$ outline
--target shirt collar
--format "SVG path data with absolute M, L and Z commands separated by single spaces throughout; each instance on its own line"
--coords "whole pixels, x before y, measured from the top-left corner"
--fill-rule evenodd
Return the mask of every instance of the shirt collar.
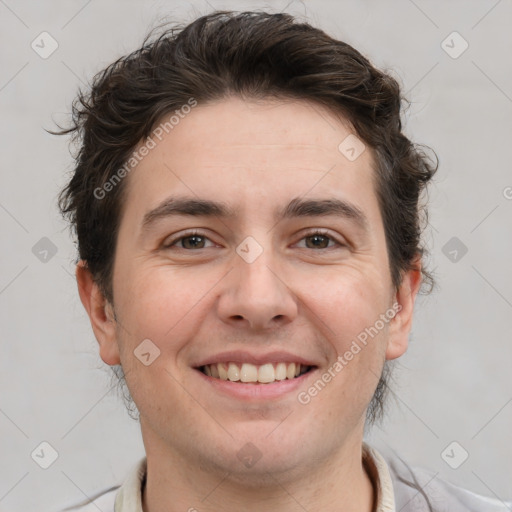
M 393 485 L 390 472 L 387 463 L 379 452 L 365 443 L 363 443 L 363 463 L 376 490 L 377 500 L 377 504 L 375 508 L 375 512 L 396 512 L 395 499 Z
M 388 466 L 385 460 L 376 450 L 363 442 L 363 463 L 376 489 L 377 499 L 377 505 L 374 512 L 395 512 L 395 501 L 392 481 Z M 123 484 L 118 490 L 115 501 L 114 512 L 143 512 L 142 505 L 142 489 L 145 484 L 147 467 L 147 458 L 143 457 L 132 470 Z

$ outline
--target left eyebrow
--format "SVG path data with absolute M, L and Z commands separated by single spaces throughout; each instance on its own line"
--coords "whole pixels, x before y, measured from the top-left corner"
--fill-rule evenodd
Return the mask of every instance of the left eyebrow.
M 307 200 L 295 198 L 279 213 L 278 217 L 282 219 L 297 217 L 317 217 L 333 215 L 348 219 L 352 221 L 360 228 L 367 233 L 369 228 L 369 223 L 368 219 L 361 209 L 355 205 L 347 201 L 335 198 L 316 200 Z

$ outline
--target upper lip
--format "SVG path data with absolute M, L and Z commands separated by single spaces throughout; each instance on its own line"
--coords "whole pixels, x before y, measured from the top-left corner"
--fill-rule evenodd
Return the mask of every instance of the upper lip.
M 286 351 L 274 351 L 263 353 L 257 353 L 240 350 L 227 351 L 206 357 L 200 360 L 194 367 L 201 367 L 206 365 L 231 362 L 236 363 L 249 363 L 255 365 L 262 365 L 268 363 L 299 363 L 306 366 L 317 366 L 312 360 Z

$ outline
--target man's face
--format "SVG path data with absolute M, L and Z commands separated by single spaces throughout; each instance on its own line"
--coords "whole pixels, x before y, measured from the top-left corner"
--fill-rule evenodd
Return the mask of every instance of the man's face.
M 374 164 L 369 147 L 353 161 L 337 148 L 353 131 L 326 110 L 305 102 L 248 102 L 235 98 L 197 106 L 143 159 L 129 176 L 116 250 L 113 282 L 116 329 L 99 337 L 101 357 L 109 364 L 122 363 L 130 392 L 140 412 L 143 437 L 148 455 L 163 454 L 237 475 L 285 471 L 292 472 L 336 456 L 351 446 L 360 449 L 366 409 L 374 392 L 385 360 L 400 356 L 406 349 L 410 301 L 392 288 L 384 230 L 373 180 Z M 381 321 L 397 301 L 407 307 L 392 320 Z M 354 341 L 372 326 L 366 344 Z M 166 202 L 170 208 L 159 214 L 148 214 Z M 293 363 L 300 363 L 302 374 L 294 378 Z

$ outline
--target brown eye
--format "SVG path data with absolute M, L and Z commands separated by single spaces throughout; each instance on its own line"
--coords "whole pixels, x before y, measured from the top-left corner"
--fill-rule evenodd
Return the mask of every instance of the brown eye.
M 184 237 L 177 241 L 181 243 L 182 248 L 187 249 L 197 249 L 204 248 L 205 242 L 205 237 L 198 235 L 193 235 L 191 236 Z
M 212 247 L 215 245 L 207 236 L 197 233 L 192 232 L 163 244 L 163 248 L 171 250 L 172 249 L 197 250 Z
M 340 242 L 335 238 L 328 232 L 323 230 L 313 230 L 306 234 L 299 242 L 299 247 L 307 249 L 326 250 L 328 249 L 343 248 L 347 246 L 345 244 Z
M 331 238 L 325 235 L 319 234 L 316 234 L 305 237 L 305 241 L 310 241 L 310 243 L 306 242 L 306 246 L 309 248 L 326 249 L 329 245 L 329 241 L 331 241 Z

